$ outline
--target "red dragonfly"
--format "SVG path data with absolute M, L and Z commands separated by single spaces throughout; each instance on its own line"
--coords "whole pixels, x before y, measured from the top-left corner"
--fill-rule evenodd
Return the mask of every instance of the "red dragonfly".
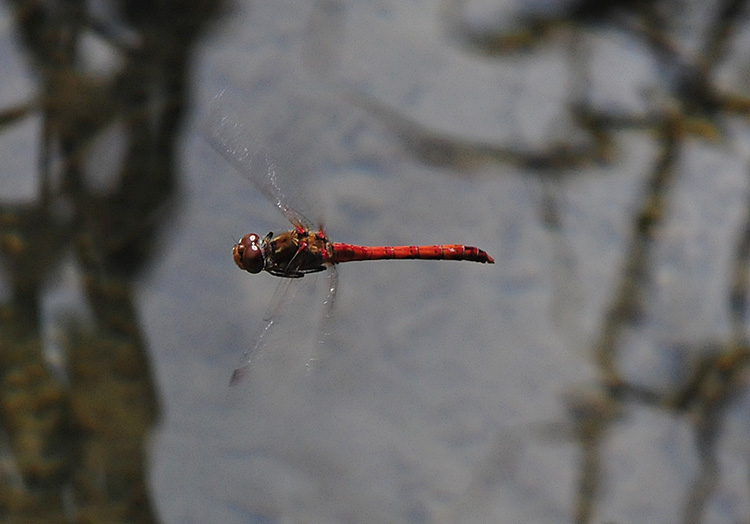
M 307 273 L 321 272 L 336 263 L 354 261 L 395 259 L 450 260 L 462 260 L 494 264 L 493 258 L 484 251 L 475 247 L 456 244 L 446 245 L 412 246 L 363 246 L 344 243 L 332 243 L 321 228 L 314 232 L 301 224 L 295 224 L 295 228 L 274 237 L 272 232 L 262 239 L 255 233 L 246 234 L 233 248 L 233 258 L 239 268 L 254 274 L 264 270 L 275 276 L 290 278 L 301 278 Z
M 365 246 L 331 242 L 321 227 L 313 228 L 311 222 L 291 206 L 278 184 L 275 165 L 260 151 L 250 151 L 247 146 L 255 141 L 247 129 L 227 115 L 213 114 L 209 141 L 214 148 L 232 163 L 237 170 L 252 182 L 259 191 L 276 206 L 293 225 L 293 229 L 275 236 L 270 232 L 263 238 L 252 232 L 241 238 L 232 248 L 233 259 L 239 268 L 254 274 L 265 271 L 273 275 L 287 279 L 298 279 L 309 273 L 328 271 L 328 291 L 326 319 L 330 318 L 337 287 L 337 275 L 335 265 L 342 262 L 393 259 L 462 260 L 494 264 L 493 258 L 483 250 L 475 247 L 458 244 L 416 246 Z M 281 284 L 277 289 L 261 335 L 254 347 L 246 352 L 242 365 L 234 371 L 230 384 L 235 384 L 246 374 L 259 351 L 265 337 L 276 321 L 275 316 L 289 286 Z M 255 165 L 259 159 L 264 166 L 262 170 Z M 224 97 L 223 93 L 216 98 Z

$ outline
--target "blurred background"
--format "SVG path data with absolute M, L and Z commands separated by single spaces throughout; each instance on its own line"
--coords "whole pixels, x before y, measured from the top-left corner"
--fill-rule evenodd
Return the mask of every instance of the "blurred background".
M 0 5 L 0 523 L 501 523 L 750 522 L 750 431 L 747 338 L 750 249 L 750 5 L 744 1 L 563 1 L 339 0 L 251 2 L 19 2 Z M 497 263 L 386 261 L 340 265 L 335 308 L 326 318 L 326 277 L 307 275 L 276 308 L 277 277 L 239 272 L 230 251 L 242 234 L 289 230 L 290 224 L 256 188 L 272 174 L 292 204 L 337 241 L 374 245 L 461 243 L 486 249 Z M 222 157 L 224 117 L 242 126 L 239 160 Z M 263 334 L 262 353 L 244 381 L 229 388 L 230 375 Z M 313 374 L 303 372 L 312 354 L 321 360 Z M 264 332 L 269 304 L 275 324 Z

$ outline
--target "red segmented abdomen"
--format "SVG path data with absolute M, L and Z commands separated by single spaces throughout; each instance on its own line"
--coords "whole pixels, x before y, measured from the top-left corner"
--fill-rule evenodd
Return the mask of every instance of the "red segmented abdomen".
M 353 261 L 393 259 L 462 260 L 484 263 L 494 263 L 492 257 L 482 250 L 472 246 L 454 245 L 408 246 L 360 246 L 343 243 L 332 243 L 333 253 L 329 260 L 334 263 Z

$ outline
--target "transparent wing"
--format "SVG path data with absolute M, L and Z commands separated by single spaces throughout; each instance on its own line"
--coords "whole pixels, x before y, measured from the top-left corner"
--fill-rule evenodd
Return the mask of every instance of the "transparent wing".
M 267 322 L 271 321 L 275 318 L 279 318 L 286 302 L 294 299 L 296 295 L 296 287 L 293 283 L 299 279 L 287 278 L 280 278 L 270 302 L 264 315 L 263 320 Z
M 312 275 L 297 279 L 282 278 L 277 286 L 264 320 L 264 324 L 258 336 L 244 354 L 239 366 L 232 374 L 230 385 L 235 385 L 241 381 L 258 366 L 263 370 L 263 375 L 290 376 L 294 374 L 296 369 L 308 375 L 314 371 L 317 363 L 322 359 L 327 342 L 335 301 L 338 279 L 337 272 L 334 266 L 330 266 L 327 275 L 323 313 L 320 317 L 321 280 Z M 279 372 L 280 367 L 287 371 Z
M 283 318 L 283 312 L 287 304 L 295 298 L 297 288 L 301 279 L 296 279 L 282 278 L 277 285 L 274 294 L 265 314 L 263 319 L 265 323 L 260 333 L 255 340 L 254 344 L 248 347 L 244 352 L 240 365 L 234 370 L 230 379 L 230 385 L 234 385 L 238 383 L 245 377 L 246 377 L 255 361 L 261 357 L 272 332 L 279 320 Z
M 273 326 L 275 322 L 275 319 L 270 319 L 265 325 L 260 335 L 257 339 L 255 344 L 252 348 L 248 348 L 243 355 L 243 363 L 233 371 L 230 380 L 230 386 L 236 385 L 244 379 L 250 371 L 251 365 L 260 354 L 265 342 L 266 336 Z
M 280 278 L 270 302 L 263 317 L 264 325 L 254 344 L 245 350 L 240 364 L 234 371 L 230 380 L 230 386 L 239 382 L 246 376 L 254 362 L 261 357 L 272 330 L 279 320 L 283 319 L 285 309 L 287 304 L 295 300 L 299 286 L 300 279 L 286 278 Z
M 241 103 L 238 94 L 225 89 L 212 100 L 205 122 L 204 136 L 214 149 L 229 161 L 231 165 L 254 185 L 293 225 L 312 228 L 312 222 L 290 205 L 290 200 L 280 187 L 277 167 L 268 150 L 258 134 L 250 129 L 244 121 L 249 117 L 243 117 L 243 112 L 236 109 Z
M 330 331 L 330 327 L 333 316 L 333 312 L 338 285 L 338 275 L 335 265 L 330 265 L 327 272 L 327 293 L 324 305 L 324 313 L 319 324 L 316 348 L 307 363 L 306 368 L 306 373 L 310 374 L 315 371 L 318 362 L 324 358 L 326 348 Z

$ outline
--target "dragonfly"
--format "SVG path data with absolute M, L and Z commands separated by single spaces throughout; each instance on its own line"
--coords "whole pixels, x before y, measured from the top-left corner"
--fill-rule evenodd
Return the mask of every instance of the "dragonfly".
M 230 385 L 234 385 L 246 376 L 266 337 L 276 322 L 278 313 L 289 292 L 289 282 L 311 273 L 328 272 L 328 296 L 325 302 L 327 309 L 324 319 L 329 319 L 333 308 L 338 282 L 337 265 L 345 262 L 395 259 L 444 260 L 469 261 L 494 265 L 494 259 L 485 251 L 476 247 L 459 244 L 392 246 L 368 246 L 330 241 L 322 226 L 314 227 L 311 221 L 292 206 L 279 184 L 275 165 L 264 151 L 250 149 L 254 140 L 250 132 L 230 114 L 214 115 L 209 143 L 264 195 L 291 223 L 292 228 L 277 235 L 270 232 L 262 237 L 255 233 L 248 233 L 232 246 L 232 257 L 239 268 L 252 274 L 265 272 L 285 280 L 277 288 L 265 319 L 266 323 L 254 346 L 246 351 L 241 366 L 235 369 L 230 380 Z M 309 370 L 315 358 L 311 358 L 308 364 Z
M 233 246 L 232 252 L 235 263 L 241 269 L 253 274 L 265 271 L 275 276 L 286 278 L 302 278 L 305 274 L 323 271 L 338 263 L 355 261 L 397 259 L 444 260 L 460 260 L 494 264 L 494 259 L 483 250 L 476 247 L 457 244 L 416 246 L 364 246 L 345 243 L 332 243 L 321 228 L 314 232 L 302 224 L 294 224 L 295 228 L 275 236 L 270 232 L 263 239 L 255 233 L 249 233 Z

